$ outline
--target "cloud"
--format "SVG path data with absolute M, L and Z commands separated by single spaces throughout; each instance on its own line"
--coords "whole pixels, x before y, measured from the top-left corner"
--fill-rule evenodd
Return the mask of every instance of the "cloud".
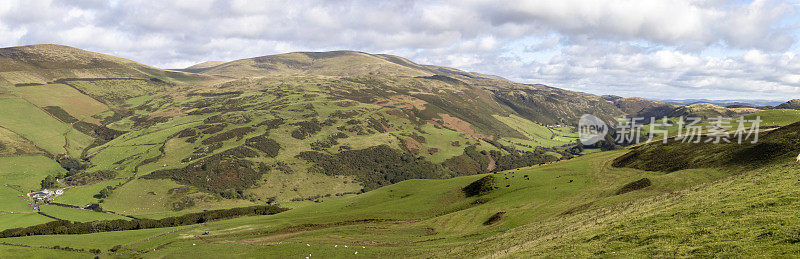
M 656 0 L 506 0 L 494 1 L 472 0 L 455 2 L 437 1 L 393 1 L 379 2 L 364 0 L 313 1 L 268 0 L 197 0 L 165 1 L 147 0 L 105 1 L 97 0 L 57 1 L 7 0 L 0 8 L 0 46 L 44 43 L 57 43 L 121 56 L 148 64 L 167 68 L 182 67 L 209 60 L 231 60 L 294 51 L 349 49 L 401 55 L 422 63 L 449 66 L 501 76 L 525 82 L 549 84 L 560 87 L 590 92 L 648 96 L 667 95 L 666 90 L 686 94 L 685 88 L 712 95 L 741 95 L 746 91 L 754 91 L 756 95 L 778 97 L 797 91 L 799 59 L 793 51 L 796 47 L 798 16 L 795 6 L 787 2 L 767 0 L 741 1 L 691 0 L 660 1 Z

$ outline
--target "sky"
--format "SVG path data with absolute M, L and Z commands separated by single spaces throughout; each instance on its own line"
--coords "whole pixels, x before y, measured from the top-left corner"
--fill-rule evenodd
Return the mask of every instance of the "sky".
M 296 51 L 354 50 L 403 56 L 421 64 L 433 64 L 500 76 L 522 83 L 535 83 L 584 92 L 656 99 L 757 99 L 786 100 L 800 97 L 800 0 L 773 1 L 769 0 L 741 1 L 702 0 L 624 0 L 366 1 L 185 0 L 170 1 L 156 0 L 103 1 L 95 0 L 50 1 L 28 0 L 0 0 L 0 47 L 47 43 L 60 44 L 119 56 L 161 68 L 182 68 L 205 61 L 226 61 Z

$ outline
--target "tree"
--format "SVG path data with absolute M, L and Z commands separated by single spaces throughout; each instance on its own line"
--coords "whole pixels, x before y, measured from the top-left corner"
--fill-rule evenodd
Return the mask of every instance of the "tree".
M 103 188 L 96 196 L 96 198 L 101 199 L 103 199 L 109 197 L 112 193 L 113 192 L 109 189 L 107 188 Z
M 41 181 L 41 185 L 42 189 L 49 189 L 55 187 L 57 183 L 55 177 L 51 175 L 50 175 Z

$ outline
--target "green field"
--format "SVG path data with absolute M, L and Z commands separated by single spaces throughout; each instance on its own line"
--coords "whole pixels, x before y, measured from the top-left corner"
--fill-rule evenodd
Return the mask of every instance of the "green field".
M 68 247 L 87 250 L 92 249 L 100 249 L 105 251 L 117 245 L 122 245 L 145 241 L 149 238 L 166 233 L 181 229 L 182 228 L 163 228 L 161 229 L 153 229 L 111 232 L 83 235 L 76 235 L 64 236 L 38 236 L 14 238 L 4 239 L 4 242 L 15 244 L 22 244 L 34 246 L 46 246 L 50 247 L 56 245 L 63 247 Z
M 64 193 L 60 196 L 55 199 L 56 202 L 69 205 L 78 206 L 82 206 L 98 202 L 98 199 L 94 198 L 100 191 L 108 186 L 115 186 L 125 181 L 123 180 L 114 180 L 95 184 L 66 189 Z
M 763 127 L 780 126 L 784 126 L 795 123 L 800 121 L 800 110 L 780 109 L 776 109 L 774 110 L 769 110 L 758 112 L 745 116 L 745 119 L 750 120 L 754 120 L 757 116 L 763 121 L 760 126 Z M 747 124 L 748 126 L 751 124 Z
M 73 208 L 51 205 L 43 205 L 40 209 L 41 212 L 46 214 L 60 219 L 65 220 L 76 222 L 87 222 L 103 220 L 127 219 L 123 217 L 111 214 Z
M 495 115 L 494 117 L 518 131 L 523 133 L 529 139 L 510 138 L 506 140 L 509 143 L 521 148 L 519 149 L 527 150 L 532 149 L 529 147 L 535 147 L 539 146 L 544 147 L 552 147 L 575 143 L 578 138 L 578 134 L 572 131 L 570 127 L 547 127 L 530 121 L 515 115 L 513 115 L 506 117 Z
M 128 246 L 132 249 L 147 249 L 169 243 L 167 246 L 147 254 L 148 257 L 175 256 L 239 253 L 243 255 L 275 254 L 300 256 L 309 253 L 321 256 L 343 257 L 356 251 L 365 256 L 385 256 L 401 254 L 418 257 L 432 254 L 440 256 L 470 256 L 506 249 L 515 244 L 526 244 L 527 239 L 514 236 L 514 242 L 503 238 L 510 238 L 509 231 L 527 231 L 543 224 L 548 227 L 591 215 L 608 208 L 623 207 L 631 201 L 648 201 L 686 188 L 698 182 L 713 182 L 731 175 L 731 171 L 710 169 L 681 171 L 670 173 L 647 172 L 634 169 L 610 167 L 609 162 L 622 152 L 602 152 L 547 166 L 535 167 L 495 174 L 499 189 L 478 198 L 465 198 L 459 189 L 484 175 L 454 178 L 446 180 L 410 180 L 352 197 L 322 199 L 321 203 L 304 206 L 276 215 L 243 218 L 209 223 L 207 225 L 178 232 L 157 241 L 139 243 Z M 653 185 L 644 189 L 621 195 L 613 195 L 622 185 L 643 177 L 651 178 Z M 70 236 L 25 237 L 25 242 L 43 242 L 76 246 L 77 238 Z M 490 226 L 482 225 L 488 218 L 500 211 L 505 212 L 501 220 Z M 122 240 L 92 246 L 88 244 L 82 247 L 106 248 L 117 244 L 124 245 L 129 241 Z M 109 233 L 82 235 L 87 240 L 93 240 Z M 199 235 L 204 231 L 210 231 L 211 235 L 203 237 L 203 242 L 191 237 Z M 558 226 L 570 229 L 574 225 Z M 289 226 L 305 226 L 297 229 Z M 20 239 L 8 239 L 18 243 Z
M 108 109 L 106 105 L 88 96 L 81 93 L 77 90 L 66 85 L 60 84 L 50 84 L 48 85 L 40 86 L 15 88 L 15 91 L 21 95 L 22 97 L 40 107 L 51 106 L 56 106 L 60 107 L 76 118 L 80 120 L 92 123 L 99 123 L 98 119 L 91 117 Z
M 16 190 L 6 186 L 0 186 L 0 205 L 0 213 L 17 212 L 28 212 L 33 211 L 33 207 L 27 204 L 31 202 L 29 202 L 26 197 L 18 197 L 24 194 Z
M 15 246 L 0 246 L 0 254 L 14 255 L 18 257 L 29 258 L 84 258 L 91 257 L 91 253 L 81 252 L 76 252 L 60 250 L 50 249 L 35 248 Z
M 16 111 L 0 113 L 0 125 L 18 133 L 30 140 L 40 147 L 52 153 L 59 154 L 67 152 L 64 150 L 65 138 L 63 135 L 71 127 L 62 123 L 42 110 L 22 99 L 18 99 L 0 98 L 0 110 L 7 111 Z
M 18 188 L 24 191 L 39 190 L 41 185 L 40 184 L 42 179 L 49 175 L 54 175 L 66 172 L 58 163 L 41 155 L 35 156 L 0 157 L 0 183 Z
M 32 209 L 24 213 L 4 214 L 0 214 L 0 230 L 3 230 L 13 228 L 25 227 L 37 225 L 53 221 L 53 219 L 46 217 L 36 213 Z

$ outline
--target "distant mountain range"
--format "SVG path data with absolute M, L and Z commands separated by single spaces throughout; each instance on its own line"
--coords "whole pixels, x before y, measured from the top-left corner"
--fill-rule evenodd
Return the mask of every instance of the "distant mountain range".
M 782 101 L 776 100 L 754 99 L 739 99 L 721 100 L 699 99 L 665 99 L 661 100 L 657 99 L 653 99 L 651 100 L 673 104 L 684 105 L 690 105 L 700 103 L 708 103 L 717 105 L 725 107 L 737 105 L 738 106 L 749 106 L 753 107 L 764 106 L 776 106 L 782 104 L 789 100 Z

